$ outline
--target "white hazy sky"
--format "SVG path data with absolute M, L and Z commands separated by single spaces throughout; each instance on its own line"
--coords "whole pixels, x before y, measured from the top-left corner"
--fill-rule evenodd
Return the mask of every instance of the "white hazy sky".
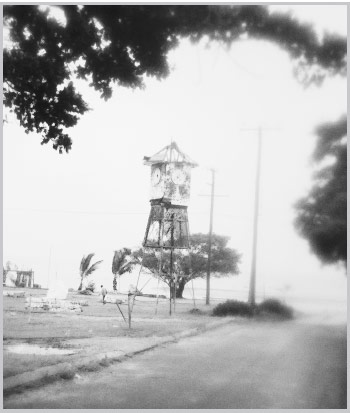
M 310 252 L 307 242 L 297 235 L 293 226 L 294 213 L 293 204 L 310 189 L 312 172 L 310 157 L 315 145 L 313 130 L 320 122 L 336 120 L 346 109 L 346 79 L 337 77 L 326 80 L 321 87 L 312 86 L 305 89 L 294 79 L 289 57 L 275 45 L 260 41 L 244 41 L 234 44 L 229 52 L 214 44 L 207 48 L 204 43 L 195 46 L 184 40 L 169 56 L 173 69 L 171 75 L 161 82 L 147 78 L 145 91 L 115 88 L 113 98 L 105 102 L 83 83 L 77 84 L 92 110 L 81 118 L 77 126 L 69 132 L 73 139 L 73 150 L 68 154 L 60 155 L 48 145 L 40 146 L 40 137 L 34 134 L 26 135 L 13 117 L 4 126 L 4 235 L 4 262 L 10 260 L 22 268 L 33 268 L 36 281 L 46 287 L 49 280 L 57 277 L 69 286 L 77 288 L 79 281 L 79 266 L 82 256 L 91 252 L 104 261 L 94 278 L 99 283 L 112 283 L 111 262 L 114 249 L 140 246 L 144 235 L 149 211 L 150 168 L 142 164 L 143 156 L 153 154 L 174 140 L 184 152 L 199 163 L 200 167 L 193 169 L 191 199 L 189 214 L 191 232 L 208 232 L 210 197 L 200 196 L 210 192 L 210 174 L 207 167 L 216 167 L 216 194 L 225 196 L 215 198 L 214 232 L 230 236 L 230 245 L 242 253 L 241 275 L 220 282 L 220 288 L 234 289 L 248 287 L 251 261 L 254 184 L 258 132 L 241 130 L 260 126 L 267 128 L 263 135 L 263 140 L 257 269 L 257 290 L 276 292 L 289 288 L 297 294 L 306 293 L 317 296 L 345 297 L 346 281 L 343 269 L 335 266 L 322 266 Z M 324 29 L 346 34 L 346 6 L 293 6 L 293 12 L 303 20 L 313 22 L 321 35 Z M 274 6 L 275 9 L 290 9 L 286 6 Z

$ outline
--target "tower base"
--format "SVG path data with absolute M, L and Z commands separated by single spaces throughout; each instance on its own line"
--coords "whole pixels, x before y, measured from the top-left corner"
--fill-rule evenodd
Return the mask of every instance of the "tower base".
M 151 209 L 143 243 L 143 247 L 148 248 L 181 249 L 189 249 L 189 232 L 188 225 L 187 206 L 173 205 L 163 200 L 153 200 L 151 203 Z

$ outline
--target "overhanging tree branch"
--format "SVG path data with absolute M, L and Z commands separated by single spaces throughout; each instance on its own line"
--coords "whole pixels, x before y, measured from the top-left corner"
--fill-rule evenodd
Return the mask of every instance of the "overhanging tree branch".
M 336 121 L 324 124 L 315 129 L 319 139 L 313 157 L 314 162 L 318 165 L 327 158 L 331 159 L 332 163 L 318 168 L 314 174 L 314 184 L 309 193 L 296 204 L 296 215 L 295 224 L 299 234 L 308 240 L 312 251 L 322 262 L 327 264 L 342 263 L 346 266 L 347 256 L 347 145 L 346 141 L 347 123 L 345 115 Z
M 88 109 L 83 97 L 76 91 L 72 82 L 76 78 L 87 79 L 105 100 L 111 97 L 113 84 L 133 88 L 142 88 L 144 75 L 165 78 L 170 72 L 167 57 L 170 50 L 177 46 L 181 38 L 190 38 L 194 43 L 206 38 L 228 47 L 235 41 L 245 38 L 267 40 L 277 44 L 291 56 L 299 80 L 305 84 L 321 82 L 325 76 L 346 75 L 346 38 L 327 34 L 320 42 L 311 25 L 301 23 L 289 14 L 270 13 L 266 6 L 164 5 L 160 6 L 138 5 L 133 6 L 117 5 L 94 6 L 58 5 L 65 15 L 65 25 L 49 15 L 49 10 L 36 6 L 4 5 L 4 24 L 9 30 L 12 47 L 4 50 L 4 104 L 12 110 L 27 133 L 35 131 L 42 136 L 42 144 L 52 142 L 54 149 L 69 151 L 73 142 L 65 130 L 76 125 L 79 119 Z

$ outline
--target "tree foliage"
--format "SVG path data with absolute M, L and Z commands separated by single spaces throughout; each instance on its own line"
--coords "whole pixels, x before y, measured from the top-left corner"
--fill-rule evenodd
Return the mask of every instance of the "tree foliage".
M 173 255 L 173 276 L 177 276 L 176 297 L 181 298 L 185 285 L 193 279 L 205 277 L 207 272 L 208 252 L 208 235 L 200 233 L 190 235 L 190 248 L 189 253 L 177 249 Z M 226 247 L 230 237 L 213 234 L 212 238 L 211 273 L 216 277 L 239 273 L 240 254 L 236 250 Z M 143 254 L 142 248 L 133 252 L 133 256 L 156 277 L 159 275 L 162 280 L 170 287 L 173 281 L 170 275 L 170 251 L 165 249 L 163 253 L 161 273 L 158 275 L 159 267 L 159 261 L 160 255 L 153 250 L 145 250 Z
M 98 267 L 99 265 L 103 260 L 98 261 L 91 265 L 90 266 L 91 260 L 95 254 L 91 253 L 86 256 L 87 257 L 83 256 L 83 257 L 80 264 L 80 275 L 81 279 L 80 284 L 78 290 L 80 291 L 82 288 L 83 280 L 93 273 Z
M 314 184 L 308 195 L 299 201 L 296 206 L 297 214 L 295 223 L 299 233 L 309 241 L 312 250 L 323 263 L 334 263 L 341 262 L 346 264 L 347 254 L 347 146 L 346 142 L 347 126 L 346 116 L 345 115 L 335 122 L 326 123 L 318 127 L 316 131 L 318 138 L 316 149 L 313 155 L 313 159 L 316 164 L 321 165 L 314 174 Z
M 117 275 L 121 275 L 127 272 L 131 272 L 133 264 L 133 260 L 131 258 L 131 250 L 127 248 L 122 248 L 122 249 L 115 251 L 114 254 L 112 262 L 112 273 L 114 274 L 113 283 L 113 290 L 116 291 L 117 289 Z
M 144 75 L 165 78 L 169 73 L 167 57 L 169 51 L 178 45 L 180 38 L 189 38 L 195 43 L 206 37 L 209 41 L 217 41 L 226 46 L 242 38 L 262 39 L 276 43 L 291 56 L 302 82 L 319 82 L 325 75 L 346 74 L 346 38 L 326 34 L 320 42 L 311 25 L 301 23 L 289 14 L 270 13 L 266 6 L 232 5 L 103 5 L 56 5 L 65 14 L 65 23 L 60 22 L 49 13 L 50 8 L 34 5 L 5 5 L 4 10 L 4 24 L 8 31 L 13 46 L 4 50 L 4 104 L 13 110 L 26 132 L 37 131 L 42 137 L 42 144 L 52 142 L 54 149 L 70 151 L 72 142 L 65 129 L 76 125 L 80 116 L 88 110 L 87 104 L 75 88 L 73 82 L 74 78 L 87 79 L 105 100 L 111 97 L 113 84 L 134 88 L 143 86 Z

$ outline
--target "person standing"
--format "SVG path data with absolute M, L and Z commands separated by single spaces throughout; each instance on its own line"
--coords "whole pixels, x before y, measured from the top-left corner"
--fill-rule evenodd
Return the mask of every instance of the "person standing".
M 102 284 L 101 286 L 101 291 L 103 304 L 105 304 L 105 298 L 107 294 L 107 291 L 105 287 L 104 288 Z

